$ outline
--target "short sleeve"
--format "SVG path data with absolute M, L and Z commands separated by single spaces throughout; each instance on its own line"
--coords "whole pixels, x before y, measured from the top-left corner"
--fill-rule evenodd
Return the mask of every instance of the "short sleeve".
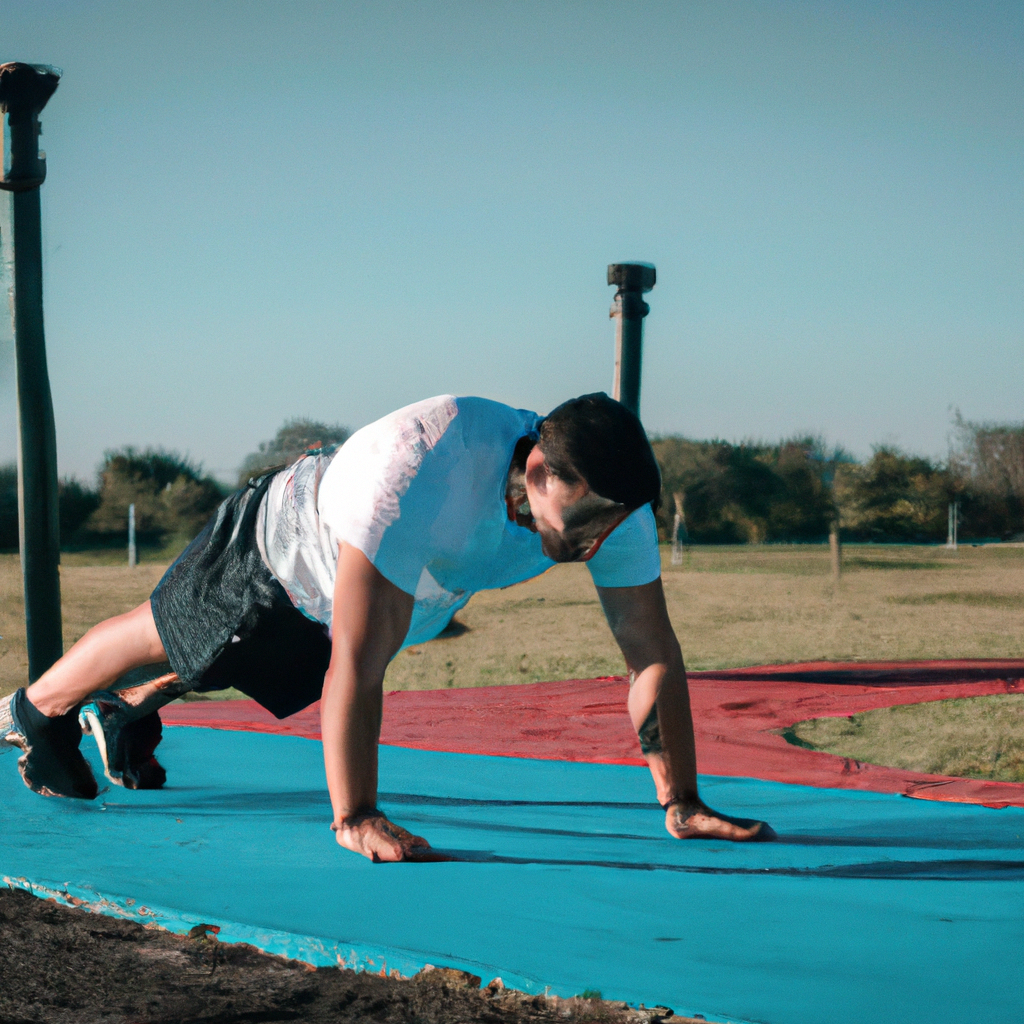
M 343 541 L 359 549 L 384 576 L 405 592 L 414 595 L 431 550 L 431 530 L 447 492 L 435 480 L 447 470 L 451 452 L 438 453 L 458 410 L 454 396 L 440 396 L 404 408 L 356 432 L 335 455 L 319 486 L 318 511 L 321 523 L 329 529 L 333 545 Z
M 609 535 L 593 558 L 587 562 L 595 585 L 608 588 L 638 586 L 652 582 L 661 576 L 661 563 L 655 519 L 649 503 L 634 511 Z

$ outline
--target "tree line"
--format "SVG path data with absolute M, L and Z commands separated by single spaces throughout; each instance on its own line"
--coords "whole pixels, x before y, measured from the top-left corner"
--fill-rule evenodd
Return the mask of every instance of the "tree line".
M 1024 425 L 967 422 L 957 413 L 949 459 L 943 462 L 909 454 L 891 446 L 877 446 L 868 460 L 859 462 L 841 448 L 829 449 L 819 437 L 794 438 L 776 444 L 689 440 L 675 435 L 651 439 L 663 473 L 663 496 L 658 518 L 662 538 L 670 538 L 677 504 L 681 506 L 688 539 L 700 543 L 810 542 L 823 540 L 836 524 L 844 541 L 933 543 L 947 539 L 949 505 L 956 502 L 959 536 L 966 541 L 1024 539 Z
M 200 530 L 230 490 L 186 456 L 160 448 L 137 449 L 130 446 L 106 452 L 94 486 L 67 477 L 59 482 L 58 495 L 62 547 L 114 546 L 126 542 L 129 506 L 134 504 L 138 543 L 155 547 L 180 548 Z M 347 428 L 304 419 L 288 420 L 271 440 L 263 443 L 244 459 L 239 471 L 238 485 L 291 462 L 311 448 L 343 442 L 348 436 Z M 17 549 L 19 543 L 16 465 L 0 466 L 0 549 Z
M 688 539 L 697 543 L 815 542 L 826 538 L 835 523 L 846 541 L 931 543 L 946 539 L 949 503 L 958 502 L 960 537 L 966 540 L 1024 538 L 1024 425 L 971 423 L 957 415 L 949 460 L 939 462 L 880 445 L 864 463 L 814 437 L 788 439 L 777 444 L 691 440 L 676 435 L 651 438 L 663 475 L 663 497 L 657 517 L 662 540 L 670 540 L 678 498 Z M 72 479 L 62 480 L 59 491 L 61 536 L 65 546 L 115 545 L 125 541 L 129 505 L 134 503 L 139 542 L 153 546 L 178 547 L 197 533 L 228 491 L 193 461 L 173 451 L 127 447 L 106 452 L 94 486 Z M 298 418 L 285 423 L 275 436 L 242 460 L 237 485 L 290 462 L 311 448 L 344 442 L 349 433 L 345 427 Z M 18 548 L 16 467 L 0 465 L 0 549 Z

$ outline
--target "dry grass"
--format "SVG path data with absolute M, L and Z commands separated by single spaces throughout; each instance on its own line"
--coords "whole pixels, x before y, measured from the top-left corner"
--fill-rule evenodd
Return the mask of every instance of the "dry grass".
M 813 546 L 697 547 L 688 552 L 684 566 L 672 567 L 665 552 L 664 581 L 670 613 L 690 668 L 700 669 L 798 661 L 986 657 L 1024 657 L 1024 546 L 1000 545 L 951 551 L 932 547 L 847 546 L 841 584 L 836 588 L 830 575 L 827 547 Z M 388 689 L 423 689 L 491 685 L 621 673 L 623 661 L 610 635 L 585 566 L 567 565 L 507 590 L 478 594 L 460 614 L 454 634 L 407 650 L 396 658 L 385 677 Z M 94 622 L 133 607 L 146 598 L 166 566 L 148 562 L 133 570 L 110 563 L 111 552 L 94 559 L 87 552 L 66 556 L 62 570 L 65 644 L 73 643 Z M 19 562 L 15 554 L 0 557 L 0 695 L 25 683 L 26 662 Z M 1010 747 L 991 729 L 977 748 L 982 759 Z M 842 750 L 861 759 L 878 761 L 912 740 L 904 739 L 883 748 L 873 739 L 875 755 Z M 910 736 L 915 735 L 914 717 L 936 706 L 920 706 L 889 715 L 892 722 L 909 722 Z M 985 720 L 988 707 L 970 701 L 968 709 L 954 714 Z
M 694 547 L 679 568 L 664 562 L 664 581 L 669 608 L 689 666 L 698 669 L 810 660 L 853 660 L 1024 656 L 1024 546 L 998 545 L 954 551 L 931 547 L 848 546 L 839 590 L 833 586 L 826 547 L 812 546 Z M 559 566 L 538 579 L 503 590 L 478 594 L 460 614 L 457 634 L 408 649 L 396 658 L 385 680 L 389 689 L 424 689 L 486 685 L 615 674 L 623 670 L 622 659 L 608 631 L 585 566 Z M 64 638 L 67 646 L 99 619 L 128 610 L 147 598 L 166 564 L 146 562 L 134 570 L 115 564 L 93 564 L 88 552 L 63 557 Z M 0 694 L 24 684 L 26 663 L 19 562 L 17 555 L 0 555 Z M 111 553 L 101 552 L 96 560 L 109 561 Z
M 799 723 L 793 730 L 801 745 L 861 760 L 915 771 L 1014 782 L 1024 782 L 1024 695 L 1014 694 L 944 701 L 883 709 L 846 718 L 826 718 Z
M 61 571 L 64 643 L 66 649 L 98 621 L 129 610 L 146 600 L 160 578 L 167 565 L 142 564 L 132 571 L 125 565 L 96 565 L 82 564 L 86 556 L 64 556 Z M 0 695 L 9 693 L 27 681 L 27 657 L 20 560 L 17 555 L 0 555 Z
M 669 609 L 689 667 L 699 669 L 811 660 L 852 660 L 1024 656 L 1024 548 L 1005 546 L 960 549 L 848 547 L 844 573 L 837 592 L 830 575 L 827 550 L 819 546 L 694 548 L 681 568 L 664 563 L 664 582 Z M 622 659 L 608 631 L 585 567 L 561 565 L 539 579 L 506 590 L 477 595 L 458 617 L 468 630 L 462 635 L 411 648 L 396 659 L 387 675 L 388 687 L 406 689 L 468 686 L 621 673 Z

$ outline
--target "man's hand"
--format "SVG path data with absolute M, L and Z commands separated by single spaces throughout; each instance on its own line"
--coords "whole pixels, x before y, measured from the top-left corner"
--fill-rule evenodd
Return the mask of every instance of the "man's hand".
M 701 838 L 706 839 L 721 839 L 738 842 L 747 841 L 767 841 L 775 838 L 775 833 L 766 823 L 749 819 L 740 819 L 721 815 L 707 807 L 702 801 L 687 802 L 677 801 L 668 806 L 666 817 L 666 828 L 671 835 L 679 839 Z
M 382 812 L 374 810 L 354 815 L 331 827 L 335 831 L 337 842 L 345 848 L 366 857 L 375 863 L 392 862 L 415 858 L 416 851 L 430 850 L 430 845 L 424 838 L 413 835 L 405 829 L 388 820 Z

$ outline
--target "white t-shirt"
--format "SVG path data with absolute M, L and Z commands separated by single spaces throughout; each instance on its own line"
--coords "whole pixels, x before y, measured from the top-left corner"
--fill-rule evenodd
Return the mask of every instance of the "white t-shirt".
M 314 620 L 330 625 L 339 543 L 356 546 L 387 579 L 416 599 L 405 647 L 435 637 L 476 591 L 504 587 L 539 575 L 556 563 L 544 556 L 539 535 L 508 519 L 505 497 L 507 476 L 516 442 L 524 436 L 537 437 L 539 415 L 480 398 L 457 398 L 445 395 L 407 406 L 359 430 L 337 451 L 304 457 L 273 478 L 260 512 L 256 535 L 262 556 L 297 608 Z M 634 512 L 615 529 L 587 565 L 597 586 L 618 587 L 647 584 L 660 576 L 660 561 L 654 517 L 649 505 Z

